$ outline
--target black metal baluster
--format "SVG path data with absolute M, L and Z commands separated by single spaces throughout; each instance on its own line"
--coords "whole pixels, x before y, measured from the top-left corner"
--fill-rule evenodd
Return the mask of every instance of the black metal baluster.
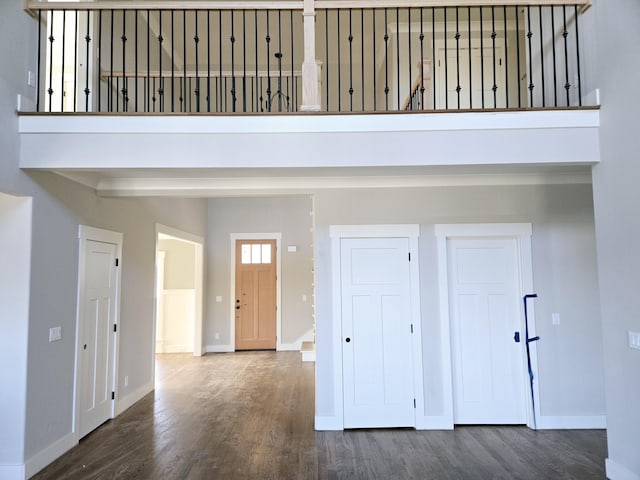
M 353 91 L 354 93 L 353 84 L 353 45 L 352 24 L 352 10 L 350 7 L 349 12 L 349 34 L 348 38 L 349 44 L 349 91 L 350 111 L 353 111 Z
M 77 88 L 78 66 L 78 11 L 76 8 L 74 16 L 74 55 L 73 66 L 74 64 L 73 73 L 74 78 L 73 89 L 73 110 L 75 114 L 77 111 Z
M 236 90 L 235 67 L 235 49 L 234 10 L 230 11 L 231 34 L 230 38 L 231 58 L 231 92 L 232 108 L 232 112 L 236 113 Z
M 326 9 L 325 12 L 325 73 L 326 103 L 326 111 L 329 111 L 329 47 L 328 32 L 329 28 L 328 21 L 328 9 Z
M 278 52 L 274 55 L 278 60 L 278 88 L 277 92 L 278 100 L 278 112 L 282 112 L 282 56 L 282 41 L 281 32 L 282 34 L 281 25 L 281 10 L 278 10 Z
M 109 11 L 111 12 L 110 19 L 110 74 L 110 80 L 112 83 L 114 76 L 113 66 L 114 62 L 114 11 L 113 9 Z M 109 97 L 109 112 L 113 112 L 113 90 L 112 85 L 109 85 L 109 91 L 108 89 Z M 117 106 L 117 98 L 116 100 L 116 108 Z M 116 94 L 117 92 L 117 85 L 116 87 Z
M 365 63 L 364 52 L 364 9 L 360 9 L 361 19 L 361 26 L 360 24 L 361 29 L 360 33 L 361 43 L 361 111 L 365 111 L 365 80 L 364 73 L 365 75 L 364 68 Z
M 556 39 L 555 16 L 555 10 L 553 6 L 550 7 L 551 21 L 552 54 L 553 70 L 553 86 L 554 102 L 554 106 L 557 107 L 558 105 L 557 82 L 556 47 Z
M 90 93 L 89 84 L 89 62 L 90 48 L 89 48 L 91 40 L 90 31 L 90 11 L 87 11 L 87 20 L 85 41 L 86 43 L 86 51 L 85 68 L 86 72 L 85 85 L 84 94 L 85 92 L 85 112 L 89 112 L 89 97 Z M 100 80 L 98 77 L 98 83 Z
M 224 112 L 227 113 L 228 113 L 228 103 L 227 105 L 228 97 L 227 93 L 228 89 L 228 84 L 227 86 L 228 81 L 228 77 L 226 75 L 223 77 L 224 87 Z
M 62 54 L 61 59 L 62 63 L 61 76 L 61 89 L 60 93 L 61 99 L 61 104 L 60 111 L 64 112 L 65 108 L 65 104 L 64 100 L 65 96 L 65 86 L 64 82 L 65 74 L 65 55 L 66 47 L 65 49 L 66 33 L 66 10 L 62 10 Z
M 409 93 L 408 93 L 410 100 L 409 107 L 412 111 L 413 108 L 411 98 L 413 94 L 413 87 L 412 64 L 411 39 L 411 8 L 407 8 L 408 21 L 407 19 L 408 25 L 408 59 L 409 81 Z
M 459 43 L 461 36 L 459 29 L 459 7 L 455 7 L 456 21 L 456 32 L 455 36 L 456 44 L 456 80 L 457 108 L 460 109 L 460 94 L 461 90 L 460 79 L 460 50 Z
M 262 94 L 262 83 L 260 83 L 260 95 L 258 95 L 258 80 L 260 77 L 258 70 L 258 11 L 254 9 L 253 14 L 255 21 L 256 26 L 255 31 L 255 41 L 256 63 L 256 72 L 255 76 L 256 80 L 256 93 L 255 97 L 256 103 L 256 107 L 255 111 L 258 112 L 260 111 L 260 97 Z
M 247 112 L 247 101 L 246 68 L 246 14 L 244 8 L 242 11 L 243 37 L 243 83 L 242 87 L 243 91 L 243 112 Z
M 504 17 L 504 51 L 505 73 L 505 107 L 509 109 L 509 86 L 508 63 L 508 45 L 507 15 L 507 7 L 505 6 L 503 7 Z
M 401 109 L 400 94 L 400 48 L 399 43 L 400 45 L 399 22 L 399 8 L 396 8 L 396 69 L 397 73 L 396 78 L 397 76 L 396 90 L 397 104 L 396 109 L 399 110 Z
M 340 48 L 341 44 L 340 39 L 340 10 L 338 9 L 336 10 L 337 26 L 337 56 L 336 54 L 337 61 L 337 71 L 338 75 L 337 82 L 338 89 L 337 90 L 338 108 L 338 112 L 342 111 L 341 110 L 341 59 Z
M 41 77 L 41 55 L 42 33 L 42 10 L 38 10 L 38 37 L 37 60 L 37 78 L 36 101 L 36 112 L 40 112 L 40 105 Z
M 534 107 L 533 96 L 533 91 L 535 87 L 533 82 L 532 51 L 532 39 L 533 35 L 531 21 L 531 7 L 527 6 L 528 31 L 527 35 L 528 39 L 529 57 L 529 87 L 528 85 L 530 99 L 530 103 L 529 107 Z
M 388 66 L 388 42 L 389 38 L 388 31 L 388 12 L 387 8 L 384 8 L 385 33 L 384 37 L 385 47 L 385 87 L 384 91 L 385 95 L 385 110 L 388 111 L 389 109 L 389 101 L 388 97 L 389 91 Z
M 123 97 L 123 112 L 128 112 L 128 92 L 126 76 L 126 44 L 127 40 L 126 31 L 126 11 L 122 9 L 122 17 L 123 29 L 121 38 L 122 44 L 122 67 L 123 65 L 122 75 L 123 83 L 121 92 Z
M 538 6 L 539 11 L 540 45 L 541 83 L 542 102 L 542 106 L 545 107 L 546 105 L 546 93 L 545 84 L 544 51 L 543 27 L 542 10 L 542 6 Z
M 156 110 L 156 94 L 155 96 L 156 90 L 156 79 L 154 76 L 152 80 L 153 85 L 152 104 L 152 110 L 155 114 Z
M 372 9 L 372 46 L 373 44 L 372 53 L 372 66 L 373 88 L 373 111 L 377 111 L 377 85 L 376 78 L 377 80 L 376 61 L 376 38 L 375 34 L 376 30 L 376 26 L 375 22 L 376 18 L 376 9 Z
M 424 42 L 423 19 L 423 7 L 420 7 L 420 34 L 419 38 L 420 42 L 420 67 L 421 71 L 420 73 L 421 77 L 420 88 L 420 109 L 425 110 L 424 97 L 424 93 L 425 89 L 424 84 Z
M 115 87 L 116 107 L 116 112 L 119 112 L 119 100 L 118 96 L 119 86 L 120 77 L 116 75 L 115 78 Z
M 567 106 L 570 106 L 570 91 L 571 85 L 569 81 L 569 72 L 568 49 L 568 35 L 566 13 L 566 6 L 563 6 L 563 35 L 564 39 L 565 61 L 565 80 L 566 100 Z
M 220 90 L 220 111 L 223 107 L 223 88 L 222 65 L 223 65 L 222 58 L 223 43 L 222 36 L 222 10 L 218 11 L 219 20 L 218 24 L 219 32 L 219 74 L 218 78 Z M 224 89 L 224 103 L 226 103 L 226 89 Z
M 445 110 L 448 110 L 448 59 L 447 36 L 447 9 L 446 7 L 443 9 L 444 13 L 444 65 L 445 71 L 444 80 L 445 84 L 444 86 L 445 106 Z
M 472 24 L 471 19 L 472 15 L 472 11 L 471 7 L 468 7 L 468 52 L 469 74 L 469 87 L 468 85 L 469 93 L 469 108 L 472 109 L 473 107 L 473 93 L 472 70 Z
M 211 11 L 207 9 L 207 94 L 206 98 L 207 102 L 207 112 L 211 113 L 211 58 L 210 54 L 211 46 L 211 38 L 210 15 Z
M 270 43 L 271 39 L 270 34 L 269 9 L 266 12 L 266 38 L 265 36 L 267 55 L 266 57 L 267 59 L 267 111 L 271 113 L 271 81 L 270 58 Z
M 581 73 L 580 51 L 579 30 L 579 19 L 578 6 L 574 5 L 575 30 L 576 40 L 576 57 L 577 65 L 576 63 L 578 86 L 578 105 L 582 107 L 582 96 Z
M 198 10 L 194 10 L 195 33 L 194 37 L 195 59 L 195 80 L 196 84 L 195 89 L 196 112 L 200 113 L 200 88 L 199 65 L 199 40 L 200 42 L 198 31 Z
M 151 10 L 147 9 L 147 61 L 146 84 L 145 107 L 144 111 L 148 113 L 151 109 L 150 100 L 151 85 L 150 72 L 150 11 Z
M 481 81 L 481 108 L 484 109 L 485 107 L 485 85 L 484 77 L 485 79 L 484 60 L 484 33 L 483 10 L 484 7 L 479 7 L 480 25 L 480 45 Z
M 162 34 L 162 10 L 158 10 L 159 22 L 158 48 L 159 62 L 159 67 L 158 94 L 160 107 L 159 109 L 162 113 L 164 110 L 164 83 L 162 71 L 162 44 L 164 40 Z M 173 84 L 172 86 L 172 113 L 173 111 Z M 173 27 L 173 21 L 171 21 L 172 29 Z M 154 96 L 155 94 L 155 85 L 154 87 Z M 173 35 L 172 37 L 172 45 L 173 43 Z M 155 110 L 155 102 L 154 104 L 154 112 Z M 173 64 L 173 58 L 172 60 L 172 66 Z M 172 50 L 173 53 L 173 47 Z
M 495 7 L 491 6 L 492 27 L 492 31 L 491 35 L 492 43 L 492 51 L 493 73 L 493 84 L 492 88 L 493 94 L 493 107 L 497 109 L 497 92 L 498 88 L 497 83 L 496 60 L 496 39 L 497 35 L 495 27 Z
M 101 110 L 101 78 L 100 71 L 102 52 L 102 10 L 99 10 L 98 19 L 98 67 L 97 90 L 97 111 L 100 112 Z
M 182 97 L 181 102 L 183 106 L 183 112 L 187 112 L 187 98 L 189 98 L 189 101 L 191 96 L 190 91 L 188 97 L 187 96 L 187 45 L 186 34 L 187 30 L 186 25 L 186 19 L 187 11 L 183 10 L 182 14 L 183 18 L 183 80 L 182 87 L 180 92 Z
M 50 11 L 49 18 L 50 16 L 50 33 L 48 38 L 49 44 L 50 55 L 49 76 L 49 87 L 47 91 L 49 98 L 49 112 L 53 111 L 52 110 L 52 96 L 54 91 L 52 87 L 53 85 L 52 80 L 53 82 L 53 46 L 55 39 L 53 35 L 54 17 L 55 11 Z
M 522 107 L 521 94 L 521 70 L 520 63 L 521 59 L 520 54 L 520 30 L 519 26 L 520 22 L 520 16 L 518 10 L 517 5 L 514 9 L 516 21 L 516 49 L 517 71 L 517 83 L 518 105 L 519 109 Z
M 435 30 L 435 7 L 431 7 L 432 25 L 431 24 L 432 30 L 432 73 L 433 95 L 433 109 L 436 109 L 436 88 L 437 84 L 436 75 L 436 46 L 435 39 L 436 41 Z
M 291 59 L 291 93 L 293 100 L 291 111 L 297 111 L 297 100 L 296 79 L 294 69 L 295 64 L 294 55 L 294 39 L 293 16 L 293 10 L 289 10 L 290 22 L 290 37 Z
M 135 39 L 134 58 L 135 69 L 134 78 L 134 91 L 135 99 L 134 110 L 137 114 L 138 110 L 138 77 L 139 79 L 138 70 L 138 50 L 139 46 L 138 37 L 138 12 L 137 8 L 134 12 L 135 33 L 134 34 Z
M 174 56 L 176 49 L 175 21 L 175 10 L 171 10 L 171 113 L 176 112 L 175 103 L 175 93 L 176 89 L 175 84 L 176 84 L 175 73 L 175 66 L 176 62 Z

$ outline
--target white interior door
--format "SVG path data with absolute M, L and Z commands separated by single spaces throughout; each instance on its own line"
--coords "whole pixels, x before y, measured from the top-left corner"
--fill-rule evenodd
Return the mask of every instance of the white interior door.
M 342 342 L 343 360 L 343 411 L 345 428 L 363 428 L 415 426 L 411 328 L 411 312 L 409 250 L 409 240 L 405 238 L 343 239 L 341 241 Z
M 454 403 L 454 424 L 525 424 L 527 420 L 526 410 L 523 354 L 524 334 L 521 328 L 519 274 L 516 239 L 449 239 L 447 247 L 452 350 Z M 513 336 L 516 331 L 521 333 L 522 343 L 516 343 Z
M 83 437 L 110 418 L 112 414 L 114 383 L 114 360 L 115 338 L 114 326 L 116 319 L 116 244 L 87 240 L 84 261 L 84 286 L 81 301 L 80 331 L 81 333 L 79 349 L 81 375 L 80 394 L 79 437 Z

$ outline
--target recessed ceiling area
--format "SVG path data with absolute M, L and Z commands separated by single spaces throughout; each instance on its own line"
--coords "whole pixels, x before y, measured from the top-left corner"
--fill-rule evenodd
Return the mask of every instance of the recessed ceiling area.
M 99 196 L 171 196 L 201 198 L 299 194 L 308 194 L 319 190 L 349 188 L 399 188 L 465 186 L 536 185 L 547 184 L 591 184 L 591 165 L 561 165 L 543 164 L 538 165 L 465 165 L 443 166 L 309 168 L 234 168 L 174 169 L 58 169 L 53 172 L 94 189 Z

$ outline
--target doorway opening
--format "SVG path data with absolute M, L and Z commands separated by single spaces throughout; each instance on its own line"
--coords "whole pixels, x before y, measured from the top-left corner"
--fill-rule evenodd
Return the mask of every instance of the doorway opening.
M 157 223 L 156 230 L 156 303 L 154 343 L 154 354 L 191 353 L 195 356 L 203 355 L 202 335 L 203 321 L 203 238 Z

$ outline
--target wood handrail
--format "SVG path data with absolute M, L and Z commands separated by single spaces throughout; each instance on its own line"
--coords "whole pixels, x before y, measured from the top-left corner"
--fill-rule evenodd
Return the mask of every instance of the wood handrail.
M 55 2 L 32 0 L 25 0 L 25 9 L 29 11 L 46 10 L 166 10 L 174 9 L 181 10 L 234 10 L 238 9 L 257 10 L 303 10 L 303 0 L 279 0 L 275 1 L 257 0 L 242 1 L 238 0 L 187 0 L 183 1 L 173 0 L 104 0 L 92 2 L 87 1 L 69 2 Z M 360 0 L 316 0 L 314 3 L 315 9 L 352 9 L 375 8 L 464 7 L 499 6 L 547 6 L 578 5 L 582 13 L 592 5 L 592 0 L 437 0 L 368 0 L 364 2 Z

